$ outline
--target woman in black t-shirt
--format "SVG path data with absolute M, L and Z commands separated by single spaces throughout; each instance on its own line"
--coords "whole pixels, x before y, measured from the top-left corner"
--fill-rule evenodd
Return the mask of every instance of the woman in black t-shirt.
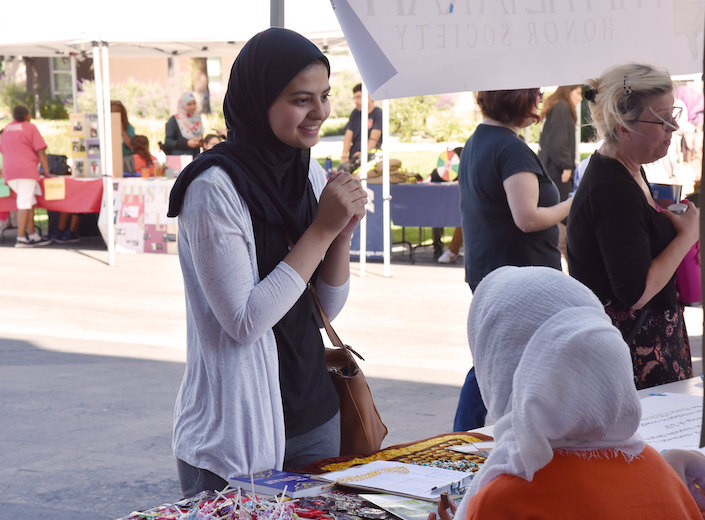
M 485 118 L 467 142 L 461 157 L 458 176 L 463 234 L 465 241 L 465 261 L 466 281 L 473 291 L 484 277 L 495 269 L 506 265 L 523 266 L 545 266 L 561 270 L 561 260 L 558 245 L 559 234 L 557 224 L 568 216 L 571 199 L 559 203 L 558 191 L 546 172 L 539 158 L 518 135 L 519 130 L 539 121 L 538 108 L 542 93 L 536 89 L 528 89 L 478 92 L 477 101 Z M 462 390 L 454 422 L 454 431 L 468 430 L 483 425 L 485 410 L 471 369 Z

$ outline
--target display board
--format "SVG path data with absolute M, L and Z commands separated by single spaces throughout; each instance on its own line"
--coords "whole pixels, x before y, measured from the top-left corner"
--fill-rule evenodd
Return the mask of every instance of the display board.
M 115 246 L 117 252 L 130 253 L 176 253 L 177 228 L 177 219 L 166 217 L 170 192 L 174 182 L 174 179 L 154 178 L 149 179 L 137 178 L 112 179 L 114 204 Z M 103 197 L 102 205 L 98 225 L 104 240 L 108 241 L 107 224 L 107 199 Z

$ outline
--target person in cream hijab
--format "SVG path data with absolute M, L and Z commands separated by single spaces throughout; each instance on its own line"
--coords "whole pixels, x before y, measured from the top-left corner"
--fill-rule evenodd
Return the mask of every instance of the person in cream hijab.
M 468 317 L 468 334 L 481 394 L 488 409 L 488 422 L 494 422 L 495 448 L 471 483 L 454 517 L 461 519 L 592 519 L 596 518 L 645 519 L 681 519 L 703 518 L 688 490 L 664 459 L 636 433 L 642 412 L 635 388 L 630 353 L 619 332 L 612 324 L 596 296 L 582 284 L 559 271 L 544 267 L 504 267 L 493 271 L 477 286 Z

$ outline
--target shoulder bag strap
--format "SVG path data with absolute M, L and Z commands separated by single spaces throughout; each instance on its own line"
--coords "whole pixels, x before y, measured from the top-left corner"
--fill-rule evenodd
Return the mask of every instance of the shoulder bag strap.
M 321 320 L 332 344 L 342 350 L 355 354 L 360 359 L 364 361 L 364 358 L 352 348 L 348 345 L 344 344 L 332 326 L 325 312 L 324 311 L 318 298 L 316 290 L 313 284 L 309 283 L 308 285 L 308 289 L 316 306 L 321 317 Z

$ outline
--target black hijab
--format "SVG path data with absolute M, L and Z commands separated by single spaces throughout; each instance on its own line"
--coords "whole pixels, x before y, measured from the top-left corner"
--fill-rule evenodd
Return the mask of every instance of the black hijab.
M 303 69 L 318 59 L 330 70 L 328 61 L 316 46 L 301 35 L 286 29 L 272 28 L 255 35 L 244 47 L 234 62 L 224 102 L 225 121 L 228 128 L 228 139 L 199 156 L 181 172 L 170 194 L 168 217 L 179 215 L 188 185 L 201 173 L 211 166 L 218 165 L 227 173 L 248 207 L 252 218 L 259 275 L 263 280 L 289 252 L 289 243 L 295 243 L 312 222 L 317 208 L 317 202 L 308 178 L 310 151 L 291 147 L 281 142 L 273 133 L 268 121 L 268 109 L 288 84 Z M 287 439 L 302 434 L 330 419 L 338 409 L 337 397 L 326 368 L 323 342 L 313 314 L 313 304 L 309 291 L 304 291 L 296 303 L 273 328 L 278 350 L 280 381 Z
M 260 279 L 266 277 L 287 252 L 288 241 L 295 243 L 314 219 L 317 204 L 308 177 L 310 150 L 291 147 L 281 142 L 273 133 L 268 121 L 268 109 L 293 78 L 303 69 L 318 59 L 330 70 L 328 60 L 314 44 L 296 32 L 280 28 L 271 28 L 257 34 L 247 42 L 233 64 L 223 107 L 228 136 L 227 140 L 200 155 L 180 173 L 170 194 L 168 216 L 175 217 L 181 210 L 186 190 L 192 181 L 210 166 L 217 165 L 226 171 L 249 209 L 253 222 Z

